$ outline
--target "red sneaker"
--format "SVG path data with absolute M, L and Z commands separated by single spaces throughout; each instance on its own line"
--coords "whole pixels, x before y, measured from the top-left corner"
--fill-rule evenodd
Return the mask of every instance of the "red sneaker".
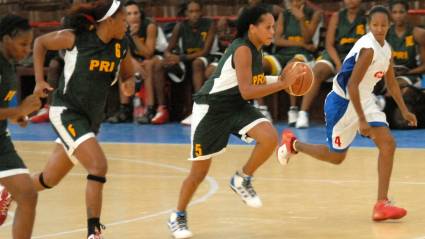
M 48 122 L 49 120 L 49 105 L 46 104 L 46 105 L 37 112 L 37 114 L 30 118 L 30 121 L 33 123 L 37 123 Z
M 289 160 L 292 155 L 297 153 L 293 147 L 293 142 L 298 139 L 296 137 L 291 130 L 287 129 L 282 132 L 282 136 L 281 143 L 277 151 L 277 158 L 280 164 L 285 165 L 289 162 Z
M 7 217 L 8 213 L 8 210 L 12 200 L 11 195 L 6 189 L 4 186 L 2 190 L 1 188 L 0 201 L 0 225 L 2 225 L 5 221 Z
M 390 201 L 388 200 L 380 200 L 375 204 L 372 217 L 374 221 L 381 221 L 389 219 L 399 219 L 403 217 L 408 213 L 405 209 L 392 205 Z
M 163 124 L 169 121 L 169 112 L 166 106 L 162 105 L 160 106 L 158 106 L 157 111 L 154 117 L 152 118 L 151 123 L 154 124 Z

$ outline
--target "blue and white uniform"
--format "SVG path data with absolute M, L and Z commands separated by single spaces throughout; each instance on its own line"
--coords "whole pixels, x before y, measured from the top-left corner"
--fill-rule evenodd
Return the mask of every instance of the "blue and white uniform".
M 382 46 L 376 40 L 371 32 L 369 32 L 357 41 L 344 60 L 343 64 L 339 73 L 334 77 L 332 90 L 328 95 L 326 99 L 324 108 L 325 114 L 327 135 L 327 139 L 329 147 L 332 151 L 346 151 L 354 139 L 359 128 L 358 116 L 351 101 L 347 87 L 350 78 L 355 65 L 357 63 L 360 52 L 362 48 L 372 49 L 374 53 L 372 61 L 359 85 L 359 89 L 361 105 L 368 123 L 373 127 L 384 126 L 388 126 L 385 115 L 375 103 L 373 92 L 374 87 L 385 75 L 390 65 L 391 55 L 391 48 L 387 42 Z

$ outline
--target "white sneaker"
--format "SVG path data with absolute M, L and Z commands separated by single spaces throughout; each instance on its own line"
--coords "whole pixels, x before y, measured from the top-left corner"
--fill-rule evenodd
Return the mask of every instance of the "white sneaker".
M 268 107 L 265 105 L 258 105 L 257 107 L 262 114 L 269 120 L 272 122 L 272 118 L 270 112 L 268 111 Z
M 299 111 L 298 113 L 298 117 L 296 123 L 296 128 L 308 128 L 309 126 L 309 122 L 308 113 L 305 111 Z
M 190 126 L 192 121 L 192 114 L 190 114 L 190 115 L 181 121 L 181 124 Z
M 168 226 L 170 230 L 173 237 L 177 239 L 191 238 L 193 236 L 192 232 L 188 229 L 187 223 L 187 219 L 186 215 L 181 216 L 183 215 L 178 216 L 176 212 L 172 212 L 169 219 L 168 224 Z
M 233 191 L 238 194 L 241 198 L 247 205 L 251 207 L 258 208 L 262 206 L 262 204 L 261 200 L 257 195 L 253 187 L 252 186 L 251 181 L 254 179 L 250 176 L 243 176 L 238 172 L 236 172 L 230 181 L 230 186 Z
M 288 124 L 290 127 L 294 127 L 297 121 L 298 115 L 298 107 L 296 107 L 292 106 L 292 108 L 291 106 L 288 112 Z

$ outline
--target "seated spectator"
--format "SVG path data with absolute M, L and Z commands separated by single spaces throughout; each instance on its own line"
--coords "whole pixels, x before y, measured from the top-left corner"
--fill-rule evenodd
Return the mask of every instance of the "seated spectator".
M 361 0 L 344 0 L 345 7 L 331 16 L 327 29 L 325 43 L 325 49 L 317 59 L 316 63 L 313 68 L 315 80 L 309 93 L 302 97 L 301 109 L 298 113 L 295 127 L 299 128 L 305 128 L 309 127 L 309 121 L 308 114 L 311 105 L 320 90 L 320 85 L 339 71 L 343 60 L 358 39 L 365 34 L 367 20 L 364 12 L 361 8 Z
M 240 8 L 238 12 L 238 16 L 240 16 L 242 12 L 243 11 L 249 7 L 253 7 L 256 6 L 264 8 L 273 14 L 274 18 L 277 19 L 280 13 L 284 10 L 281 6 L 274 4 L 265 3 L 261 0 L 248 0 L 248 4 L 245 6 Z
M 186 6 L 186 12 L 187 19 L 175 25 L 167 48 L 164 53 L 164 59 L 159 62 L 159 64 L 155 64 L 155 96 L 158 100 L 158 106 L 156 115 L 152 120 L 152 124 L 163 124 L 169 120 L 169 112 L 166 105 L 166 99 L 164 90 L 166 81 L 166 73 L 172 81 L 179 83 L 186 79 L 185 72 L 190 72 L 189 67 L 192 73 L 191 77 L 193 84 L 193 88 L 195 92 L 199 90 L 205 81 L 204 73 L 207 66 L 210 61 L 209 55 L 215 36 L 215 27 L 212 20 L 202 16 L 202 7 L 198 0 L 189 0 Z M 190 124 L 190 115 L 181 123 Z M 180 52 L 176 49 L 180 41 Z
M 130 51 L 133 57 L 133 61 L 135 68 L 139 73 L 144 82 L 144 85 L 146 92 L 153 92 L 153 80 L 152 78 L 153 68 L 156 61 L 155 53 L 158 32 L 158 28 L 156 24 L 145 16 L 144 12 L 139 7 L 135 1 L 127 1 L 125 5 L 127 13 L 126 19 L 130 30 L 126 33 L 129 40 Z M 132 97 L 125 96 L 120 90 L 120 108 L 114 115 L 106 120 L 111 123 L 132 122 L 133 120 L 133 109 L 131 101 Z M 146 93 L 146 109 L 144 115 L 135 119 L 140 123 L 149 123 L 155 114 L 153 93 Z
M 390 4 L 390 9 L 392 17 L 393 23 L 388 32 L 386 39 L 391 46 L 393 51 L 393 57 L 396 76 L 398 81 L 409 85 L 420 86 L 421 75 L 425 73 L 425 29 L 409 24 L 407 16 L 408 18 L 409 3 L 405 0 L 393 0 Z
M 214 72 L 217 67 L 219 61 L 221 57 L 224 53 L 227 48 L 231 43 L 235 37 L 236 33 L 236 28 L 231 26 L 232 22 L 228 18 L 225 17 L 221 18 L 217 21 L 217 29 L 216 40 L 213 45 L 217 42 L 217 46 L 212 48 L 214 49 L 210 52 L 213 57 L 212 62 L 208 65 L 205 71 L 205 79 L 209 79 L 209 78 Z M 216 49 L 213 48 L 218 48 Z
M 282 69 L 288 62 L 295 61 L 300 61 L 313 64 L 314 56 L 317 46 L 312 40 L 315 34 L 318 34 L 318 27 L 322 17 L 322 11 L 315 11 L 305 5 L 305 0 L 290 0 L 290 7 L 282 12 L 278 17 L 274 44 L 276 45 L 277 49 L 276 53 L 273 55 L 268 55 L 264 57 L 264 69 L 266 74 L 278 75 Z M 288 122 L 290 126 L 294 126 L 297 119 L 298 112 L 298 108 L 296 105 L 296 98 L 290 95 L 291 107 L 288 113 Z

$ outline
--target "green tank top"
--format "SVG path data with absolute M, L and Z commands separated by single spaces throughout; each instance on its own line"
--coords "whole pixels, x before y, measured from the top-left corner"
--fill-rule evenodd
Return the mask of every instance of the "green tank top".
M 353 22 L 350 23 L 347 16 L 348 10 L 343 8 L 339 13 L 339 19 L 338 24 L 336 29 L 335 40 L 334 44 L 337 51 L 342 61 L 354 45 L 357 40 L 366 33 L 366 28 L 367 20 L 365 16 L 364 11 L 360 10 L 357 15 Z
M 394 24 L 390 28 L 386 37 L 387 42 L 389 43 L 392 48 L 393 52 L 392 52 L 395 65 L 402 65 L 412 69 L 417 67 L 417 58 L 418 54 L 417 49 L 417 44 L 414 39 L 413 32 L 413 27 L 409 24 L 403 36 L 399 37 L 396 33 Z
M 2 53 L 0 53 L 0 108 L 7 108 L 10 102 L 14 97 L 16 93 L 16 89 L 17 85 L 16 80 L 15 66 L 4 57 Z M 0 135 L 3 135 L 7 133 L 7 119 L 0 121 Z
M 300 42 L 304 40 L 302 35 L 300 26 L 299 22 L 291 12 L 290 10 L 286 9 L 283 12 L 283 37 L 289 40 Z M 293 56 L 298 54 L 308 55 L 312 53 L 302 47 L 297 47 L 293 46 L 291 47 L 284 47 L 278 48 L 277 53 L 286 56 Z M 305 7 L 303 11 L 304 11 L 305 17 L 306 22 L 310 22 L 314 13 L 311 8 Z
M 223 105 L 227 108 L 237 108 L 248 102 L 242 98 L 239 89 L 233 57 L 236 50 L 241 46 L 246 46 L 251 50 L 252 56 L 252 66 L 251 70 L 252 76 L 251 80 L 253 85 L 261 85 L 266 84 L 266 80 L 264 74 L 262 66 L 262 54 L 261 50 L 257 50 L 255 46 L 251 43 L 247 37 L 235 39 L 227 49 L 225 53 L 219 62 L 217 68 L 214 73 L 205 83 L 199 91 L 194 96 L 195 102 L 200 103 L 206 103 L 212 105 Z
M 188 20 L 182 21 L 179 33 L 179 37 L 182 42 L 182 50 L 184 54 L 191 54 L 200 51 L 204 48 L 205 43 L 210 28 L 213 23 L 211 19 L 205 18 L 200 18 L 198 22 L 192 26 Z
M 90 119 L 92 123 L 98 123 L 102 121 L 107 97 L 109 91 L 109 87 L 117 81 L 117 77 L 122 59 L 124 59 L 127 53 L 127 41 L 114 39 L 107 43 L 102 42 L 94 30 L 76 35 L 75 43 L 74 47 L 66 52 L 64 59 L 65 63 L 64 70 L 59 82 L 58 87 L 53 94 L 52 106 L 62 106 L 79 113 Z

